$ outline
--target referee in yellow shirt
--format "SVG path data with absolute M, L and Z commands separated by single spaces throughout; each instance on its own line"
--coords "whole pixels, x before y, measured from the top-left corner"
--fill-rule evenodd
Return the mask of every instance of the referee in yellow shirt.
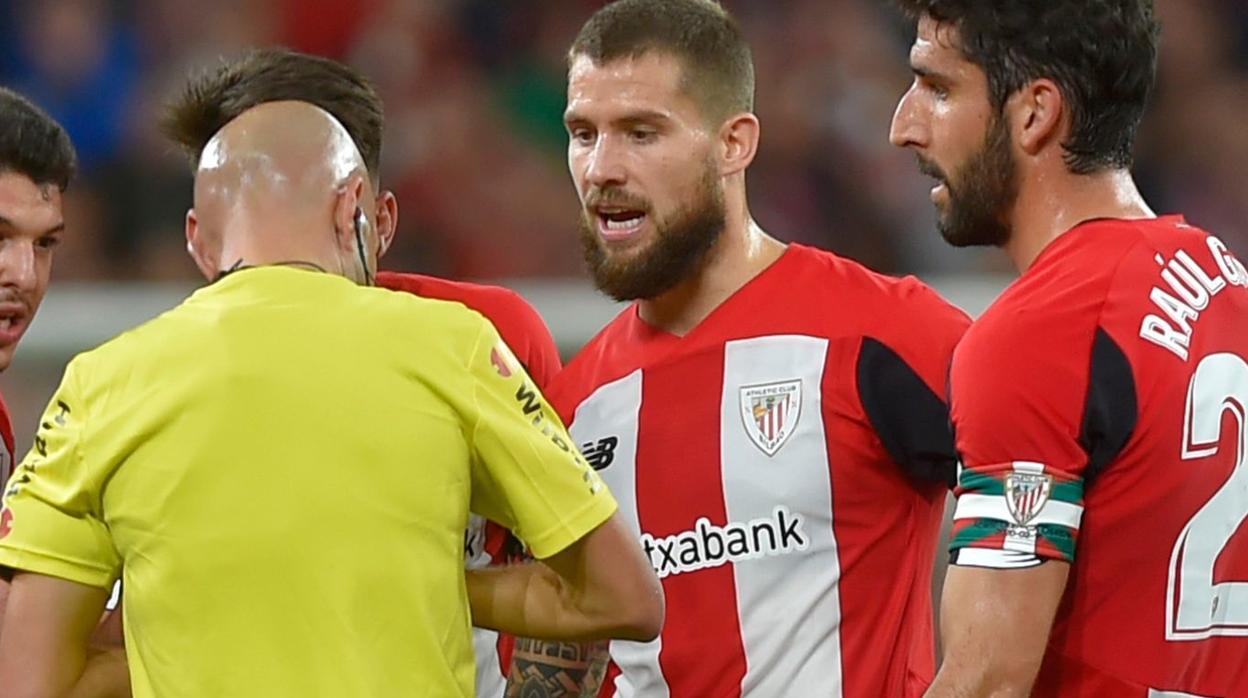
M 462 306 L 366 287 L 394 229 L 393 220 L 374 226 L 375 202 L 359 153 L 340 123 L 305 102 L 275 102 L 246 111 L 212 138 L 201 157 L 186 231 L 193 258 L 212 282 L 175 309 L 73 360 L 43 419 L 34 446 L 5 489 L 0 568 L 14 580 L 0 641 L 0 686 L 5 698 L 63 695 L 75 687 L 87 662 L 87 640 L 115 578 L 124 571 L 126 641 L 134 696 L 149 697 L 472 696 L 474 675 L 468 618 L 488 627 L 550 639 L 653 638 L 662 622 L 662 595 L 652 570 L 616 512 L 615 502 L 488 321 Z M 513 529 L 547 565 L 520 566 L 464 578 L 462 538 L 470 508 Z

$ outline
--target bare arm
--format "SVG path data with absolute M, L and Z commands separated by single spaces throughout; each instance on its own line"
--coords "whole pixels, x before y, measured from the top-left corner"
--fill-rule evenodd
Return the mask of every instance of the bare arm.
M 4 621 L 10 587 L 10 583 L 4 579 L 0 579 L 0 631 L 2 631 L 4 626 Z
M 107 612 L 93 633 L 82 680 L 76 686 L 69 698 L 128 698 L 131 694 L 128 667 L 124 646 L 121 605 L 113 611 Z M 5 611 L 9 594 L 10 583 L 0 578 L 0 631 L 3 631 Z
M 617 513 L 590 533 L 544 562 L 471 571 L 467 573 L 467 586 L 474 624 L 522 637 L 570 641 L 592 641 L 614 638 L 647 641 L 657 636 L 661 628 L 664 612 L 662 589 L 649 562 Z
M 107 611 L 92 635 L 87 670 L 70 698 L 127 698 L 131 696 L 128 666 L 125 650 L 122 603 L 119 601 L 115 609 Z
M 529 639 L 518 639 L 516 645 L 506 691 L 507 698 L 596 698 L 605 675 L 608 659 L 607 642 L 588 643 L 554 642 Z
M 88 651 L 88 657 L 85 671 L 67 698 L 129 698 L 131 695 L 129 673 L 124 647 L 93 645 Z
M 120 602 L 115 610 L 107 611 L 92 635 L 91 640 L 92 646 L 100 649 L 119 648 L 124 648 L 124 630 L 122 622 L 122 607 Z
M 1024 569 L 996 569 L 950 566 L 946 579 L 941 610 L 941 620 L 945 657 L 935 681 L 924 698 L 1024 698 L 1029 695 L 1042 661 L 1056 610 L 1066 584 L 1069 568 L 1069 563 L 1051 560 L 1037 566 Z
M 12 580 L 3 626 L 0 630 L 0 685 L 5 686 L 5 698 L 49 698 L 54 696 L 83 695 L 74 692 L 87 674 L 88 660 L 98 660 L 88 649 L 90 636 L 97 626 L 108 597 L 106 590 L 39 574 L 19 573 Z

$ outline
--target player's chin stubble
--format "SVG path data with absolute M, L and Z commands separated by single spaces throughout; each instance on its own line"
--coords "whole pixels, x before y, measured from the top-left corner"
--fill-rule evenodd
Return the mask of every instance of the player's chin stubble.
M 983 145 L 959 170 L 954 178 L 945 181 L 948 192 L 948 205 L 946 213 L 938 214 L 938 230 L 946 241 L 956 247 L 987 246 L 1003 246 L 1009 241 L 1012 231 L 1005 219 L 1006 213 L 1017 197 L 1017 171 L 1011 148 L 1009 133 L 1004 119 L 996 116 L 988 128 Z
M 596 221 L 584 213 L 580 218 L 581 241 L 585 261 L 596 286 L 600 291 L 618 301 L 656 298 L 699 271 L 725 228 L 726 212 L 722 186 L 709 168 L 694 200 L 665 220 L 654 220 L 654 238 L 644 249 L 627 255 L 620 253 L 613 254 L 607 250 L 596 229 Z

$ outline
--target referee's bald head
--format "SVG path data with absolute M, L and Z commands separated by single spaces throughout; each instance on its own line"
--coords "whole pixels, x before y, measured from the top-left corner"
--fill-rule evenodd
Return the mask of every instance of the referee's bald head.
M 220 129 L 205 145 L 195 176 L 194 207 L 188 219 L 188 236 L 194 257 L 208 276 L 213 275 L 204 262 L 220 271 L 240 260 L 247 265 L 270 263 L 283 256 L 313 264 L 358 280 L 369 265 L 353 257 L 364 245 L 351 237 L 373 196 L 365 162 L 349 133 L 329 112 L 307 102 L 281 101 L 261 104 L 246 111 Z M 348 252 L 346 260 L 326 245 L 341 238 L 338 252 Z M 205 251 L 211 259 L 199 259 Z
M 346 129 L 326 111 L 305 102 L 283 101 L 263 104 L 248 110 L 222 128 L 206 144 L 197 169 L 195 181 L 195 205 L 202 226 L 211 223 L 205 217 L 226 219 L 279 216 L 291 220 L 313 215 L 309 207 L 329 201 L 337 190 L 352 176 L 366 171 L 363 160 Z

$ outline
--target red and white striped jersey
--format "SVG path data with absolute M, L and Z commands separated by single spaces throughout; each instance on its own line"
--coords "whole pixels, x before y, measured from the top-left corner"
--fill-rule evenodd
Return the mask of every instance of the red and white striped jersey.
M 652 643 L 614 642 L 607 695 L 685 698 L 812 696 L 871 698 L 920 694 L 935 674 L 930 583 L 945 493 L 955 474 L 955 455 L 943 393 L 952 349 L 970 321 L 918 280 L 886 278 L 833 254 L 792 244 L 779 260 L 732 296 L 689 334 L 680 338 L 648 326 L 631 307 L 601 332 L 553 382 L 547 392 L 585 454 L 607 481 L 663 583 L 667 599 L 667 621 L 661 637 Z

